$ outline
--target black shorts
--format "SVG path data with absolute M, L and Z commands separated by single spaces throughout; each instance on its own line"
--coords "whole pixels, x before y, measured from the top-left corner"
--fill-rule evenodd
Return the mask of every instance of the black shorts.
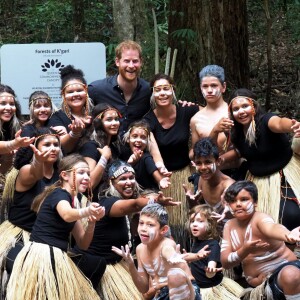
M 290 266 L 289 265 L 297 267 L 300 269 L 300 261 L 296 260 L 297 261 L 286 262 L 288 263 L 283 264 L 277 268 L 274 272 L 269 278 L 266 283 L 267 284 L 268 284 L 271 289 L 273 294 L 274 300 L 286 300 L 286 298 L 282 290 L 279 286 L 277 280 L 279 272 L 286 266 Z

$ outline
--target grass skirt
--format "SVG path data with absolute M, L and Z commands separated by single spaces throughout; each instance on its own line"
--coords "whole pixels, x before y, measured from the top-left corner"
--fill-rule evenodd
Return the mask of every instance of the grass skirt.
M 55 273 L 54 273 L 51 260 L 50 247 L 45 244 L 29 242 L 24 247 L 18 255 L 15 261 L 12 273 L 9 280 L 7 288 L 7 300 L 18 300 L 22 299 L 31 300 L 43 300 L 47 299 L 56 300 L 89 300 L 100 299 L 96 292 L 89 281 L 80 271 L 66 253 L 55 247 L 52 247 L 55 264 Z
M 185 183 L 188 187 L 192 188 L 188 181 L 188 177 L 191 176 L 191 170 L 190 165 L 184 168 L 173 172 L 171 178 L 171 184 L 169 188 L 163 190 L 164 195 L 167 196 L 172 197 L 174 201 L 179 201 L 181 202 L 180 206 L 174 207 L 166 207 L 169 215 L 169 224 L 171 228 L 171 234 L 174 239 L 176 243 L 180 243 L 185 249 L 189 249 L 190 245 L 189 240 L 189 234 L 187 230 L 186 225 L 188 218 L 188 210 L 189 212 L 188 204 L 186 200 L 185 192 L 182 185 Z
M 6 262 L 6 258 L 8 253 L 15 245 L 20 239 L 23 239 L 24 244 L 28 242 L 29 240 L 29 232 L 25 231 L 19 227 L 14 225 L 8 221 L 4 221 L 0 226 L 0 235 L 1 239 L 0 248 L 0 285 L 1 283 L 0 289 L 1 293 L 0 294 L 0 298 L 1 300 L 4 296 L 6 289 L 7 279 L 7 274 L 5 268 Z
M 223 299 L 230 300 L 238 300 L 240 296 L 244 289 L 239 284 L 232 280 L 226 277 L 224 277 L 222 281 L 219 285 L 209 288 L 200 288 L 200 292 L 201 294 L 202 300 L 225 300 Z
M 263 212 L 272 216 L 274 220 L 278 223 L 279 219 L 279 214 L 281 194 L 281 178 L 279 172 L 273 174 L 269 176 L 261 177 L 256 177 L 249 172 L 248 171 L 246 179 L 256 183 L 258 190 L 258 203 L 257 210 Z M 290 185 L 293 191 L 299 202 L 300 198 L 300 156 L 293 155 L 289 163 L 284 167 L 283 172 L 285 177 L 287 181 Z
M 268 284 L 264 281 L 263 283 L 255 288 L 249 288 L 245 289 L 243 293 L 242 292 L 241 297 L 240 299 L 247 300 L 262 300 L 260 299 L 269 300 L 274 300 L 273 294 L 271 289 Z
M 127 264 L 123 261 L 121 261 L 113 265 L 108 263 L 106 270 L 100 282 L 100 290 L 99 292 L 103 300 L 140 300 L 144 299 L 141 293 L 137 289 L 134 283 L 128 270 Z

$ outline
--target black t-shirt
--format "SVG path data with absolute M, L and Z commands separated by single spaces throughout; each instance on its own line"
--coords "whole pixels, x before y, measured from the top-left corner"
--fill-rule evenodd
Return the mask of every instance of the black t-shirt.
M 211 278 L 206 277 L 205 269 L 208 265 L 208 261 L 213 261 L 217 263 L 217 268 L 222 267 L 220 260 L 220 247 L 218 241 L 213 239 L 209 240 L 195 240 L 192 247 L 191 252 L 196 253 L 205 246 L 209 244 L 209 248 L 210 254 L 206 258 L 192 262 L 190 265 L 191 271 L 197 283 L 200 288 L 207 288 L 215 286 L 221 283 L 223 276 L 223 272 L 217 272 L 215 276 Z
M 21 129 L 22 129 L 21 136 L 24 137 L 31 137 L 36 136 L 36 131 L 37 129 L 35 125 L 33 124 L 28 124 L 24 125 Z
M 93 239 L 87 251 L 87 252 L 91 254 L 98 255 L 106 259 L 107 263 L 112 264 L 119 262 L 122 258 L 111 250 L 112 246 L 120 247 L 128 244 L 128 229 L 126 221 L 126 217 L 110 217 L 109 215 L 111 208 L 115 202 L 120 201 L 127 201 L 116 197 L 110 197 L 108 198 L 104 197 L 99 200 L 100 205 L 105 207 L 105 216 L 101 220 L 96 222 L 96 224 Z M 85 251 L 80 251 L 76 245 L 75 247 L 75 251 L 83 252 Z
M 34 223 L 36 219 L 36 213 L 30 209 L 34 198 L 44 190 L 46 186 L 48 186 L 54 183 L 59 179 L 57 171 L 55 171 L 51 179 L 44 178 L 38 181 L 32 188 L 27 191 L 23 192 L 14 191 L 14 197 L 13 202 L 10 207 L 8 215 L 8 220 L 13 224 L 27 231 L 31 232 Z
M 134 164 L 132 164 L 132 166 L 135 171 L 135 177 L 137 181 L 142 187 L 144 189 L 150 189 L 157 190 L 160 188 L 159 187 L 155 180 L 153 176 L 153 171 L 154 173 L 157 169 L 157 168 L 153 159 L 153 158 L 149 152 L 144 152 L 143 156 Z M 126 158 L 123 158 L 126 162 L 132 153 L 129 151 L 130 152 L 126 153 Z M 127 145 L 126 148 L 127 150 Z
M 76 222 L 65 222 L 60 216 L 56 208 L 57 205 L 60 201 L 65 200 L 69 202 L 72 206 L 72 198 L 70 194 L 65 190 L 61 188 L 56 188 L 51 194 L 47 196 L 42 204 L 39 212 L 38 212 L 36 221 L 33 227 L 32 232 L 30 238 L 31 241 L 42 243 L 59 248 L 63 251 L 67 251 L 70 231 L 71 232 L 74 226 Z
M 293 154 L 290 142 L 287 134 L 281 133 L 275 133 L 270 130 L 268 126 L 269 119 L 276 115 L 272 113 L 267 113 L 262 118 L 257 132 L 259 132 L 258 137 L 256 140 L 256 145 L 249 146 L 245 139 L 244 133 L 233 141 L 235 146 L 240 152 L 242 157 L 247 158 L 247 166 L 250 172 L 255 176 L 268 176 L 284 168 L 290 160 Z
M 59 110 L 53 113 L 48 122 L 48 125 L 46 126 L 51 127 L 62 126 L 66 128 L 67 132 L 69 132 L 70 131 L 68 127 L 72 122 L 70 119 L 63 110 Z
M 194 105 L 189 107 L 176 106 L 176 119 L 174 125 L 167 129 L 164 129 L 159 122 L 153 111 L 151 111 L 144 116 L 144 117 L 149 123 L 157 143 L 165 165 L 168 170 L 171 171 L 179 170 L 185 167 L 190 164 L 189 153 L 190 119 L 194 116 L 193 115 L 199 111 L 199 107 Z
M 85 143 L 80 147 L 78 152 L 83 156 L 86 157 L 93 159 L 96 163 L 96 164 L 99 162 L 101 155 L 97 148 L 101 148 L 97 142 L 91 140 Z M 108 187 L 107 182 L 109 181 L 108 174 L 108 168 L 106 167 L 103 174 L 100 182 L 93 190 L 93 202 L 98 202 L 98 194 Z M 117 147 L 112 143 L 110 147 L 112 153 L 112 157 L 111 161 L 118 157 L 119 151 Z
M 119 132 L 122 137 L 127 130 L 129 125 L 134 121 L 140 120 L 150 109 L 150 104 L 151 90 L 148 82 L 141 78 L 138 78 L 137 86 L 130 100 L 126 102 L 124 97 L 124 93 L 121 89 L 118 84 L 117 79 L 118 73 L 116 75 L 99 80 L 93 82 L 88 85 L 88 92 L 90 97 L 93 101 L 95 105 L 102 103 L 107 103 L 118 109 L 122 116 L 121 121 L 120 128 Z

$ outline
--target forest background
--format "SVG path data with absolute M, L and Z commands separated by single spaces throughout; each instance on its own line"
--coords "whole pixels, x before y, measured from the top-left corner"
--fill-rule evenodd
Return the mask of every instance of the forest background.
M 176 56 L 174 78 L 177 88 L 176 93 L 178 98 L 205 104 L 200 92 L 198 74 L 201 68 L 208 64 L 218 64 L 225 68 L 227 87 L 225 99 L 234 88 L 248 87 L 256 93 L 261 104 L 268 110 L 300 120 L 300 0 L 141 0 L 121 0 L 101 1 L 71 0 L 0 0 L 0 44 L 94 42 L 102 42 L 106 47 L 108 75 L 116 72 L 114 61 L 114 49 L 119 42 L 127 38 L 136 40 L 142 45 L 144 62 L 141 76 L 149 81 L 157 71 L 170 73 L 170 68 L 166 62 L 171 61 Z

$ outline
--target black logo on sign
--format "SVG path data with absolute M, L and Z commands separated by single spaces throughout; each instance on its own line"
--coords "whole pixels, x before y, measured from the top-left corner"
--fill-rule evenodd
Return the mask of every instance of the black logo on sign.
M 41 65 L 43 73 L 44 72 L 49 71 L 49 69 L 54 68 L 58 69 L 60 71 L 64 66 L 60 61 L 59 63 L 58 59 L 53 59 L 49 59 L 42 65 Z

